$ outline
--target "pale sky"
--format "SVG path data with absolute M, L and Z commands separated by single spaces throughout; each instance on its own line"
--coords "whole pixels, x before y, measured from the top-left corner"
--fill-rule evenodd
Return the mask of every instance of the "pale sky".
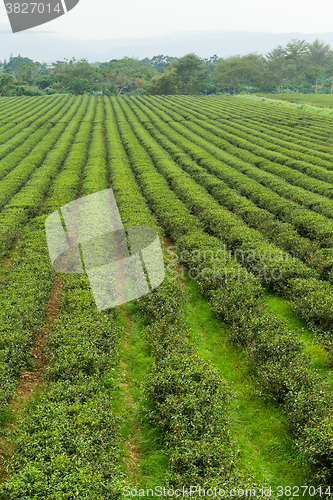
M 220 0 L 171 0 L 160 2 L 153 0 L 118 0 L 113 2 L 109 0 L 80 0 L 79 4 L 65 15 L 55 20 L 28 31 L 51 31 L 68 36 L 72 35 L 77 38 L 94 39 L 133 37 L 142 37 L 166 34 L 177 31 L 208 30 L 235 30 L 259 32 L 284 32 L 321 33 L 333 31 L 333 0 L 317 0 L 313 2 L 301 0 L 237 0 L 233 2 Z M 3 1 L 0 3 L 0 22 L 9 23 Z

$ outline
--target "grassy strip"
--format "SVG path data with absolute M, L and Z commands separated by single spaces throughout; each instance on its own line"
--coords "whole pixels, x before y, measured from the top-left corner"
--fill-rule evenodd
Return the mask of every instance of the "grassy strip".
M 230 420 L 231 432 L 241 452 L 241 466 L 253 469 L 260 479 L 268 478 L 270 485 L 275 488 L 280 485 L 299 485 L 306 484 L 311 472 L 294 443 L 286 418 L 280 408 L 272 402 L 263 400 L 256 392 L 250 368 L 241 349 L 228 341 L 230 333 L 226 327 L 212 312 L 207 301 L 199 290 L 194 280 L 189 279 L 187 271 L 184 275 L 189 300 L 185 306 L 189 324 L 192 330 L 191 342 L 197 346 L 199 355 L 213 363 L 222 375 L 230 384 L 236 396 L 231 404 Z
M 296 96 L 292 95 L 288 95 L 272 97 L 268 98 L 260 95 L 244 95 L 235 96 L 241 98 L 268 103 L 269 104 L 274 104 L 278 106 L 285 106 L 292 109 L 300 109 L 307 112 L 314 113 L 318 115 L 329 116 L 333 116 L 333 110 L 329 109 L 322 109 L 326 107 L 326 103 L 322 106 L 314 106 L 312 102 L 306 102 L 311 99 L 305 95 L 299 98 L 303 103 L 297 103 Z M 331 108 L 329 100 L 327 103 L 327 108 Z M 285 100 L 280 98 L 284 96 Z
M 298 317 L 289 301 L 275 293 L 267 291 L 264 295 L 264 300 L 267 306 L 267 310 L 272 312 L 285 321 L 289 329 L 297 332 L 297 336 L 304 344 L 303 352 L 311 356 L 315 369 L 323 376 L 327 379 L 330 384 L 333 385 L 332 372 L 332 359 L 327 350 L 315 340 L 316 338 L 312 330 L 308 326 L 305 321 Z
M 119 356 L 120 362 L 107 376 L 107 381 L 113 389 L 113 399 L 112 403 L 115 414 L 121 422 L 119 431 L 121 439 L 122 464 L 125 472 L 124 485 L 133 488 L 153 488 L 164 483 L 164 478 L 169 466 L 169 451 L 162 441 L 163 437 L 159 429 L 143 421 L 140 417 L 143 399 L 143 387 L 145 386 L 148 374 L 153 362 L 153 357 L 149 354 L 143 332 L 145 321 L 136 303 L 131 302 L 121 307 L 121 316 L 126 334 L 119 346 Z

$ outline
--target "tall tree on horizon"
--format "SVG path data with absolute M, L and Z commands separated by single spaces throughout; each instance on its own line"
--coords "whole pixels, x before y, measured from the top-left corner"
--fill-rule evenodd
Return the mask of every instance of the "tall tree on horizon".
M 261 54 L 254 52 L 243 56 L 241 59 L 241 63 L 242 73 L 248 84 L 248 93 L 250 90 L 251 84 L 255 82 L 260 76 L 263 70 L 263 58 Z
M 195 53 L 190 53 L 178 59 L 173 63 L 173 67 L 175 67 L 180 78 L 181 82 L 181 93 L 188 94 L 197 94 L 202 87 L 204 86 L 208 79 L 208 71 L 205 65 L 204 60 L 198 57 Z
M 315 80 L 315 94 L 317 94 L 318 82 L 318 78 L 323 71 L 324 67 L 328 64 L 329 60 L 330 46 L 322 41 L 316 40 L 311 44 L 309 44 L 308 49 L 309 52 L 308 57 L 311 67 L 310 72 Z
M 295 65 L 296 91 L 297 95 L 299 93 L 299 89 L 300 79 L 301 75 L 305 68 L 305 56 L 308 52 L 308 43 L 304 40 L 292 39 L 286 46 L 286 59 L 292 61 Z
M 242 77 L 242 64 L 241 57 L 238 53 L 238 55 L 232 56 L 225 59 L 220 59 L 215 68 L 214 73 L 214 78 L 217 83 L 222 86 L 226 86 L 229 94 L 229 87 L 233 85 L 233 93 L 235 94 L 237 86 L 240 81 Z
M 286 50 L 279 44 L 277 47 L 266 54 L 266 59 L 270 70 L 272 74 L 273 78 L 275 77 L 277 81 L 280 91 L 282 94 L 283 87 L 283 83 L 286 77 Z

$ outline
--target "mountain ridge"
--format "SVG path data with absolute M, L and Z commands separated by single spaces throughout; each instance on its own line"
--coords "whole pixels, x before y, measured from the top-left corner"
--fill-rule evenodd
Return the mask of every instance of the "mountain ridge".
M 223 30 L 172 32 L 160 35 L 138 38 L 113 38 L 101 40 L 95 39 L 79 39 L 51 31 L 31 30 L 15 34 L 11 33 L 10 24 L 0 23 L 0 60 L 9 59 L 10 54 L 24 56 L 40 62 L 52 62 L 74 57 L 78 59 L 85 57 L 91 62 L 103 62 L 124 57 L 137 57 L 141 59 L 161 54 L 177 57 L 193 52 L 202 57 L 209 57 L 216 54 L 220 57 L 227 57 L 237 54 L 243 55 L 250 52 L 257 52 L 265 54 L 280 44 L 284 46 L 292 38 L 304 39 L 308 42 L 312 42 L 317 38 L 333 46 L 333 32 L 325 33 L 275 33 Z

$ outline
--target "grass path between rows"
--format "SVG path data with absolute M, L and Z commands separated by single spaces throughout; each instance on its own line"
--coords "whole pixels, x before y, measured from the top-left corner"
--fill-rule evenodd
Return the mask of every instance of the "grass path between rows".
M 188 299 L 185 311 L 192 330 L 191 342 L 197 346 L 199 355 L 212 363 L 229 383 L 235 395 L 230 407 L 230 430 L 241 456 L 240 466 L 244 471 L 244 475 L 251 468 L 257 476 L 258 481 L 268 478 L 273 489 L 279 486 L 299 486 L 307 484 L 307 477 L 310 472 L 309 466 L 302 458 L 295 444 L 286 419 L 281 410 L 274 402 L 263 400 L 255 389 L 254 382 L 242 350 L 228 341 L 228 329 L 211 311 L 208 303 L 199 290 L 194 281 L 185 276 Z M 140 420 L 140 408 L 143 384 L 153 360 L 148 353 L 143 334 L 144 321 L 134 301 L 122 306 L 122 319 L 126 332 L 119 350 L 120 360 L 118 366 L 110 376 L 109 385 L 114 387 L 114 409 L 117 415 L 122 418 L 121 434 L 123 439 L 123 462 L 127 485 L 138 488 L 147 488 L 165 484 L 163 479 L 168 466 L 168 453 L 157 430 L 143 426 Z M 273 310 L 275 296 L 270 302 Z
M 146 377 L 154 359 L 149 355 L 143 333 L 144 320 L 134 301 L 121 306 L 121 320 L 124 327 L 125 335 L 119 347 L 119 364 L 106 382 L 110 387 L 114 387 L 113 396 L 113 409 L 116 416 L 121 418 L 122 422 L 120 433 L 123 443 L 122 456 L 127 485 L 136 488 L 148 488 L 163 485 L 165 473 L 168 465 L 168 454 L 161 440 L 161 435 L 158 430 L 145 425 L 140 421 L 140 410 L 142 402 L 143 386 Z
M 276 313 L 280 318 L 288 322 L 288 327 L 296 333 L 299 339 L 303 342 L 304 346 L 303 352 L 311 357 L 313 362 L 314 366 L 322 376 L 326 378 L 333 388 L 333 379 L 332 360 L 327 350 L 321 345 L 317 341 L 312 331 L 302 319 L 298 318 L 288 300 L 274 293 L 266 291 L 264 299 L 267 306 L 267 310 Z
M 310 472 L 309 466 L 305 463 L 293 442 L 293 438 L 287 421 L 279 407 L 272 402 L 263 400 L 255 389 L 254 383 L 245 356 L 239 348 L 228 341 L 228 329 L 211 311 L 207 302 L 197 287 L 194 281 L 185 276 L 189 294 L 189 300 L 186 310 L 193 333 L 192 341 L 199 349 L 198 354 L 204 358 L 211 361 L 221 374 L 230 384 L 235 396 L 231 405 L 230 418 L 230 428 L 232 437 L 236 440 L 241 456 L 241 465 L 246 469 L 251 467 L 260 479 L 264 477 L 269 478 L 271 487 L 305 485 L 307 476 Z
M 298 103 L 294 103 L 290 101 L 285 100 L 281 100 L 264 97 L 260 95 L 246 94 L 239 94 L 234 97 L 241 98 L 252 100 L 258 102 L 262 102 L 279 106 L 284 106 L 288 107 L 292 109 L 300 109 L 307 112 L 314 113 L 319 115 L 328 116 L 333 116 L 333 110 L 329 108 L 325 107 L 314 106 L 311 102 Z M 294 94 L 293 94 L 290 95 L 291 99 Z

